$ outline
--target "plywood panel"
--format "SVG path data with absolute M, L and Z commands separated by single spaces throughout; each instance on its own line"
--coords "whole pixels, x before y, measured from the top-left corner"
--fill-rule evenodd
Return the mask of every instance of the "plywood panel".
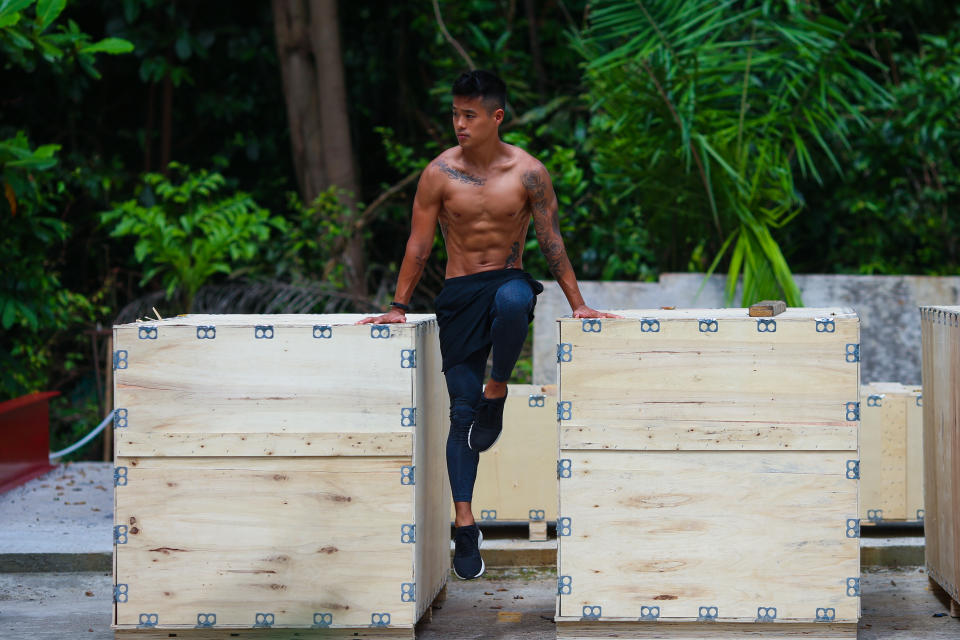
M 960 483 L 960 377 L 960 307 L 926 307 L 921 309 L 923 364 L 923 426 L 926 559 L 927 571 L 955 601 L 960 602 Z
M 922 387 L 908 387 L 908 396 L 906 400 L 907 459 L 906 464 L 906 506 L 907 520 L 922 520 L 924 507 L 923 500 L 923 427 Z
M 592 449 L 633 451 L 642 450 L 660 451 L 679 450 L 812 450 L 835 451 L 841 450 L 857 451 L 857 430 L 855 426 L 762 425 L 738 424 L 708 421 L 672 420 L 658 424 L 599 426 L 568 426 L 562 422 L 560 428 L 560 445 L 562 449 Z
M 339 433 L 273 433 L 265 438 L 251 433 L 162 433 L 154 432 L 140 433 L 132 431 L 117 433 L 114 439 L 126 456 L 165 456 L 180 457 L 203 456 L 277 457 L 294 456 L 410 456 L 413 450 L 413 432 L 409 429 L 405 432 L 391 433 L 343 432 Z
M 185 317 L 191 324 L 156 323 L 153 327 L 122 325 L 115 328 L 115 347 L 122 356 L 116 375 L 116 406 L 123 411 L 118 433 L 196 434 L 201 433 L 244 434 L 251 440 L 256 433 L 268 440 L 275 434 L 388 433 L 405 432 L 404 411 L 414 408 L 412 394 L 414 368 L 404 368 L 411 363 L 405 357 L 414 347 L 415 324 L 390 326 L 388 338 L 372 338 L 370 326 L 320 325 L 326 317 L 301 316 L 298 325 L 285 325 L 275 316 L 255 316 L 252 324 L 242 325 L 232 316 Z M 198 326 L 216 326 L 215 339 L 197 339 Z M 271 339 L 255 337 L 258 326 L 273 326 Z M 119 455 L 141 454 L 136 448 L 127 450 L 121 438 Z M 329 327 L 329 333 L 316 333 L 314 326 Z M 141 334 L 156 337 L 140 339 Z
M 857 625 L 824 623 L 804 624 L 771 624 L 755 623 L 751 624 L 697 623 L 643 623 L 633 622 L 593 624 L 592 623 L 558 623 L 557 638 L 567 640 L 593 640 L 599 638 L 613 638 L 621 640 L 744 640 L 748 639 L 767 640 L 824 640 L 855 639 L 857 635 Z
M 872 515 L 874 520 L 907 520 L 906 501 L 906 465 L 907 451 L 906 408 L 907 396 L 900 385 L 889 385 L 883 386 L 867 386 L 862 394 L 861 414 L 863 443 L 860 468 L 862 484 L 861 517 L 868 521 Z
M 216 613 L 218 626 L 253 627 L 256 613 L 273 613 L 278 626 L 311 626 L 315 613 L 332 613 L 335 626 L 369 625 L 372 612 L 390 612 L 394 624 L 408 625 L 413 623 L 413 605 L 401 601 L 401 582 L 412 582 L 414 545 L 401 542 L 401 526 L 413 520 L 413 487 L 401 485 L 401 466 L 411 464 L 410 458 L 297 459 L 298 465 L 282 460 L 247 458 L 196 459 L 188 458 L 118 459 L 127 469 L 127 484 L 116 488 L 117 524 L 126 527 L 126 543 L 116 545 L 117 582 L 128 585 L 127 602 L 117 604 L 117 624 L 137 626 L 140 613 L 156 613 L 160 626 L 197 625 L 197 613 Z
M 371 628 L 327 629 L 258 629 L 249 630 L 235 629 L 231 630 L 203 629 L 147 630 L 118 630 L 114 636 L 128 640 L 170 640 L 170 638 L 180 638 L 186 640 L 346 640 L 363 639 L 386 640 L 412 640 L 416 637 L 412 628 L 401 629 L 397 628 L 379 629 Z
M 417 370 L 416 403 L 420 411 L 416 430 L 415 481 L 415 508 L 418 539 L 416 550 L 415 576 L 417 585 L 416 604 L 416 620 L 420 618 L 446 583 L 450 573 L 449 539 L 450 535 L 449 522 L 445 515 L 451 508 L 451 494 L 445 460 L 446 440 L 449 427 L 449 398 L 441 370 L 442 366 L 436 323 L 422 328 L 423 337 L 418 344 L 418 350 L 423 349 L 423 356 L 418 363 Z
M 848 595 L 847 578 L 859 578 L 859 538 L 848 536 L 847 521 L 857 517 L 857 482 L 846 477 L 847 452 L 567 452 L 561 453 L 571 461 L 571 476 L 560 480 L 561 518 L 569 518 L 569 535 L 560 537 L 560 576 L 570 576 L 570 593 L 559 596 L 560 617 L 581 617 L 584 606 L 601 606 L 603 618 L 639 618 L 642 606 L 659 605 L 662 619 L 697 619 L 700 606 L 718 607 L 719 620 L 756 620 L 758 607 L 777 607 L 778 620 L 814 621 L 818 607 L 835 608 L 836 620 L 854 622 L 859 618 L 859 598 Z
M 510 385 L 504 412 L 504 430 L 497 444 L 491 449 L 481 454 L 476 485 L 474 490 L 473 511 L 478 520 L 485 513 L 489 519 L 501 521 L 528 521 L 532 510 L 537 516 L 554 521 L 557 514 L 557 431 L 556 394 L 554 389 L 536 385 Z
M 682 312 L 649 310 L 627 313 L 651 318 L 646 321 L 633 318 L 605 320 L 589 329 L 580 320 L 567 319 L 559 321 L 561 345 L 561 382 L 562 424 L 566 427 L 660 426 L 665 423 L 704 423 L 713 428 L 724 426 L 738 434 L 773 427 L 823 427 L 830 430 L 856 433 L 855 414 L 847 410 L 857 402 L 859 329 L 856 315 L 827 310 L 791 310 L 775 319 L 753 319 L 736 315 L 746 310 L 687 310 Z M 618 438 L 609 441 L 625 448 L 640 448 L 646 435 L 638 431 L 629 444 Z M 701 434 L 693 430 L 690 437 L 690 448 L 700 448 Z M 758 322 L 776 322 L 776 330 L 758 331 Z M 818 333 L 817 327 L 831 327 Z
M 923 509 L 922 488 L 922 411 L 919 388 L 890 382 L 864 384 L 861 393 L 862 402 L 861 409 L 862 426 L 861 435 L 861 517 L 866 524 L 884 521 L 910 521 L 919 519 L 918 511 Z

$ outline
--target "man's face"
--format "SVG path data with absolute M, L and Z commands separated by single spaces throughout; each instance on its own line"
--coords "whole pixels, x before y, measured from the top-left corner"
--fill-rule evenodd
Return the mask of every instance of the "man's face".
M 480 144 L 497 135 L 498 126 L 503 121 L 503 110 L 497 108 L 491 113 L 481 97 L 471 97 L 453 96 L 452 119 L 455 132 L 460 146 L 464 148 Z

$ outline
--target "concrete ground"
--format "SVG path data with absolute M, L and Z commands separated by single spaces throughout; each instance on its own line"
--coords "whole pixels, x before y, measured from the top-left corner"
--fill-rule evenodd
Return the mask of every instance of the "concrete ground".
M 553 623 L 556 577 L 552 569 L 513 569 L 492 570 L 480 580 L 464 582 L 451 578 L 447 599 L 434 611 L 432 621 L 419 624 L 417 636 L 420 640 L 552 640 L 556 637 Z M 0 574 L 0 636 L 5 640 L 61 640 L 66 639 L 113 640 L 113 633 L 109 628 L 112 603 L 112 580 L 108 573 L 77 572 L 68 574 L 44 573 Z M 862 617 L 859 640 L 955 640 L 960 637 L 960 619 L 949 618 L 944 605 L 931 590 L 923 570 L 915 567 L 865 570 L 862 576 Z M 512 612 L 521 614 L 517 623 L 497 619 Z

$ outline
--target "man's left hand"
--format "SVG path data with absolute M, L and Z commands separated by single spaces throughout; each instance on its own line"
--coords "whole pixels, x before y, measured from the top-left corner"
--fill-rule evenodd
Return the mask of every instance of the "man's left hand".
M 583 305 L 573 310 L 573 318 L 621 318 L 622 316 L 610 313 L 597 311 L 585 305 Z

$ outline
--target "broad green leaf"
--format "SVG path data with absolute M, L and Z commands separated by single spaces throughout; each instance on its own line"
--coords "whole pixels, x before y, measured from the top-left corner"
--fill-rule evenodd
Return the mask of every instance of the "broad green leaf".
M 129 41 L 121 38 L 109 37 L 81 48 L 79 53 L 89 54 L 98 53 L 117 54 L 121 54 L 133 51 L 134 45 Z
M 36 24 L 38 31 L 44 31 L 62 12 L 66 5 L 66 0 L 38 0 L 36 8 Z
M 35 2 L 35 0 L 0 0 L 0 17 L 5 19 L 9 16 L 17 13 L 25 9 Z

